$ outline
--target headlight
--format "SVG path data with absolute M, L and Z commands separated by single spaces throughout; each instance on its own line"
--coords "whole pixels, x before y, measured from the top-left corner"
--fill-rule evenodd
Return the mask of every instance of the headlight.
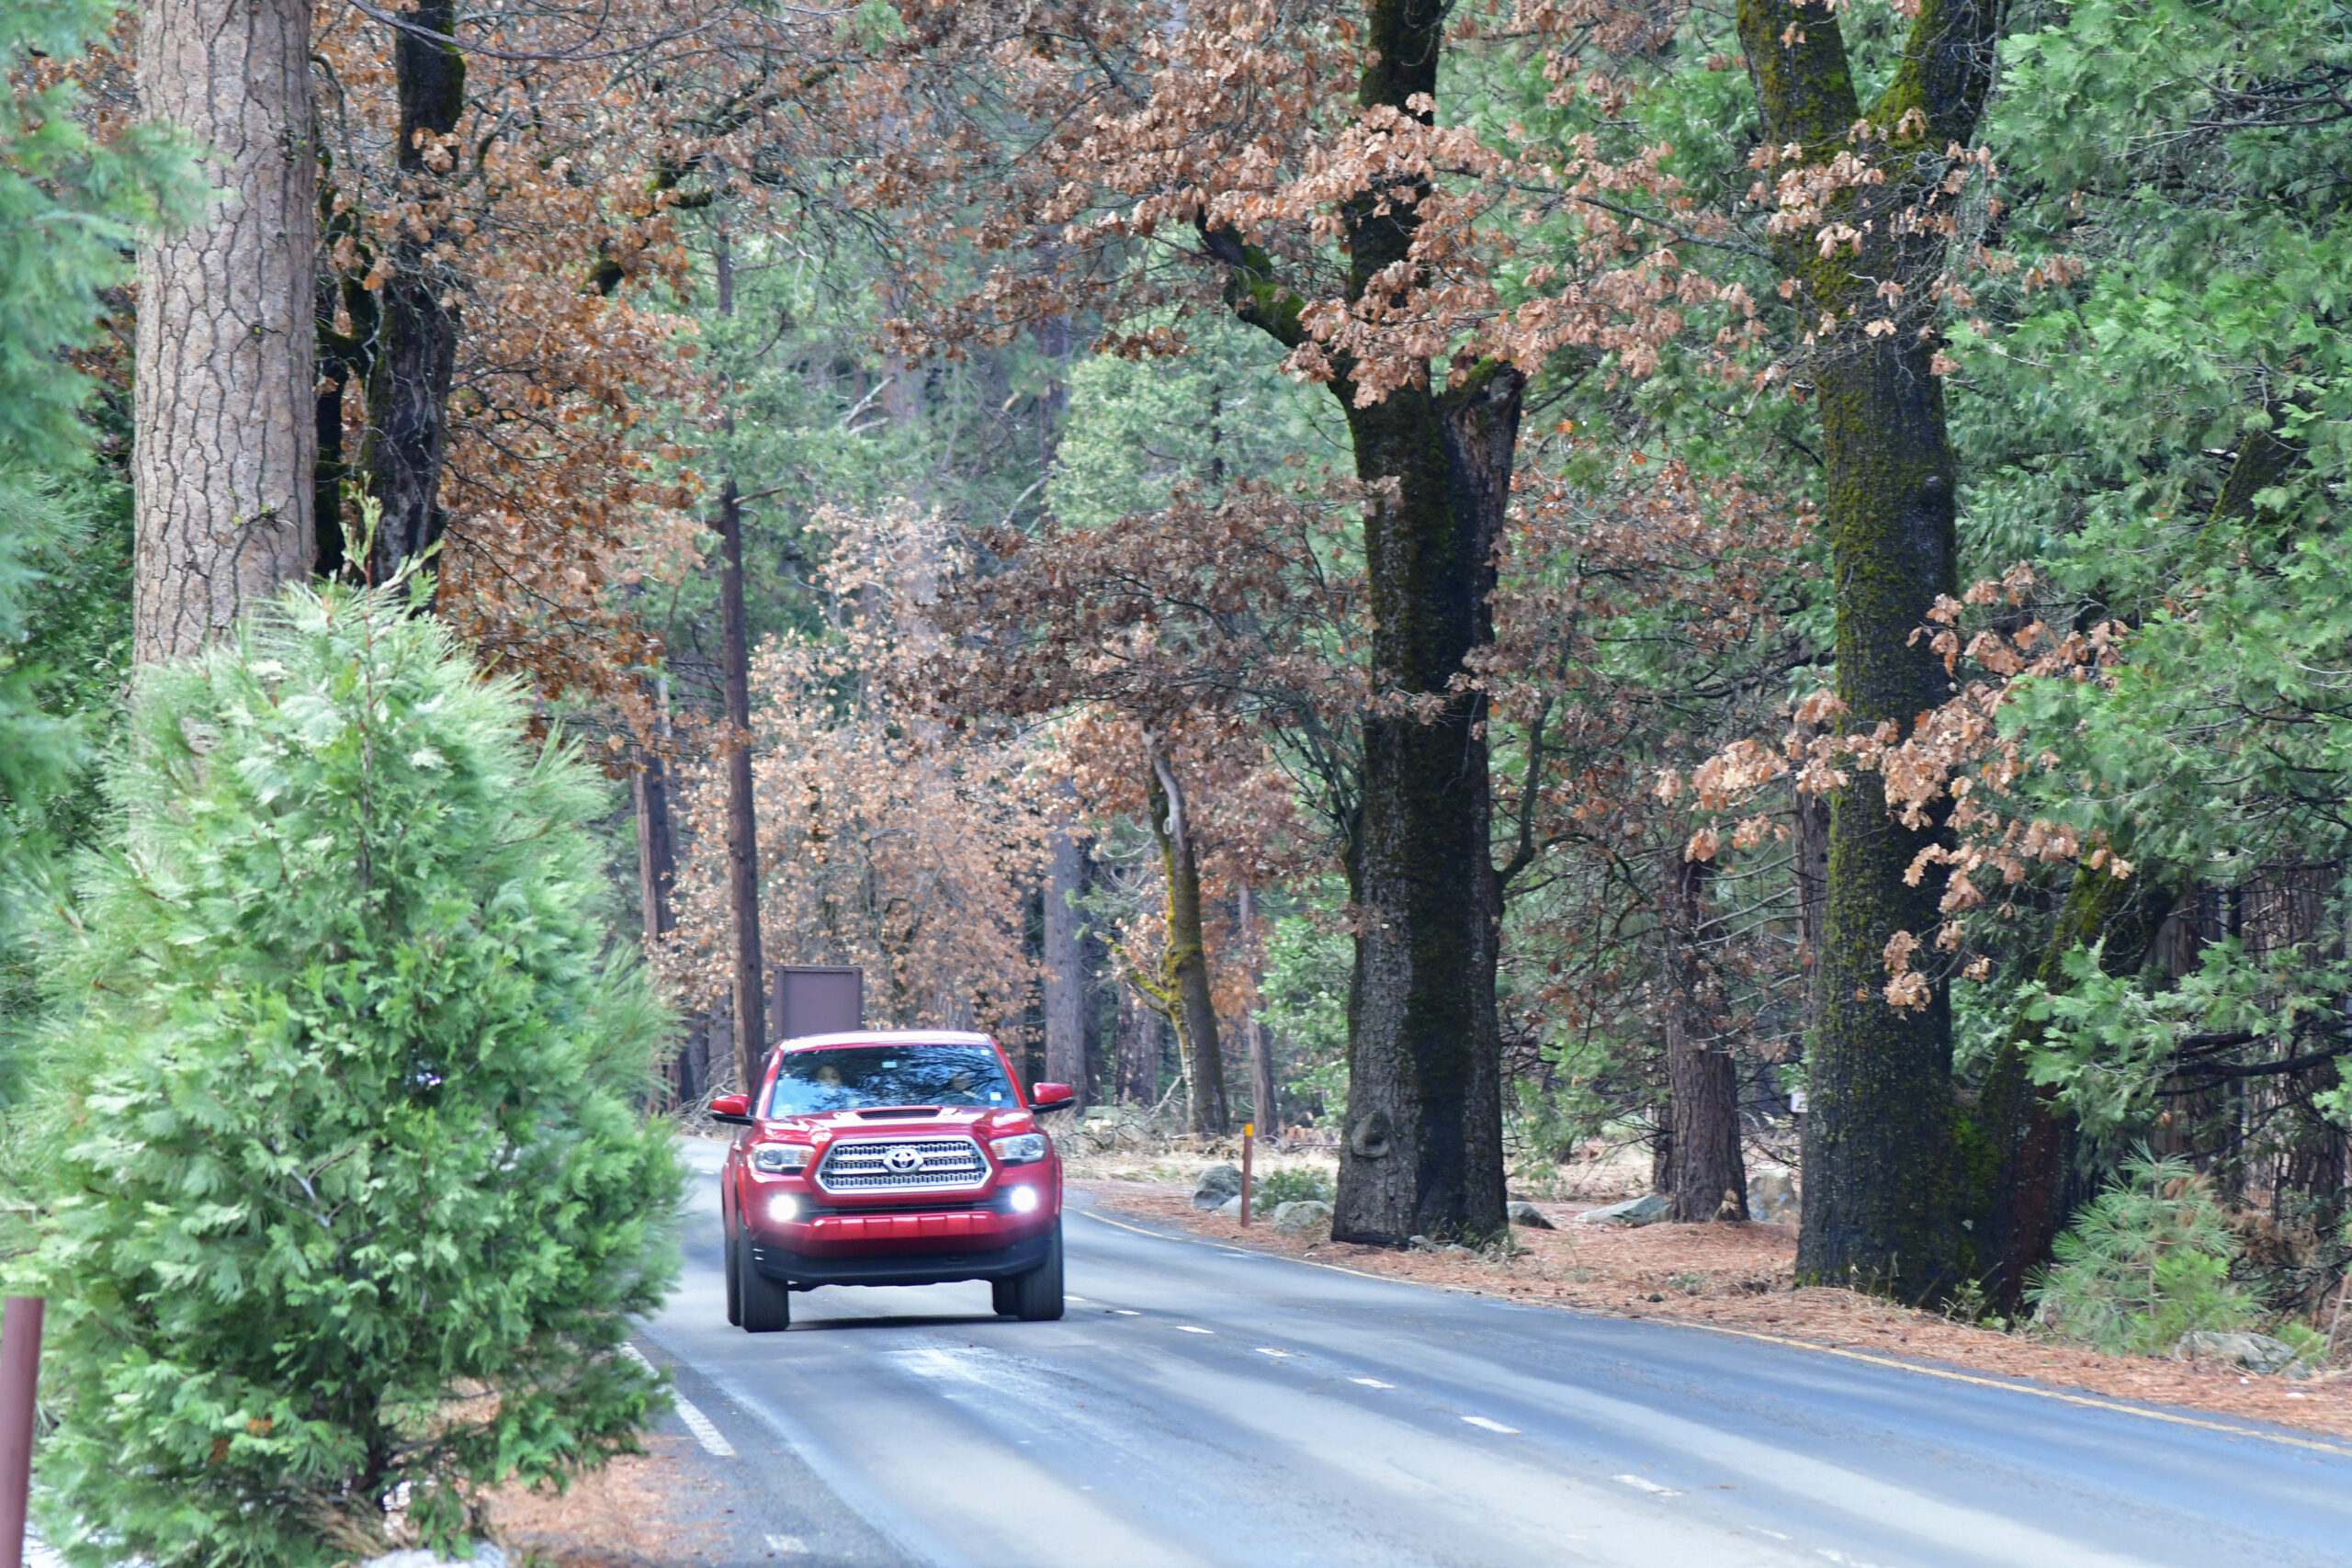
M 1050 1146 L 1044 1134 L 1031 1133 L 991 1140 L 990 1145 L 1000 1163 L 1010 1166 L 1035 1162 L 1045 1159 Z
M 804 1145 L 769 1144 L 754 1146 L 751 1157 L 753 1168 L 760 1172 L 770 1174 L 787 1174 L 799 1172 L 808 1167 L 814 1156 L 813 1147 Z
M 771 1200 L 768 1211 L 771 1220 L 779 1223 L 787 1223 L 798 1218 L 800 1207 L 799 1198 L 790 1193 L 782 1193 Z
M 1010 1190 L 1009 1203 L 1011 1210 L 1017 1213 L 1026 1213 L 1034 1212 L 1039 1205 L 1039 1193 L 1035 1187 L 1022 1186 Z

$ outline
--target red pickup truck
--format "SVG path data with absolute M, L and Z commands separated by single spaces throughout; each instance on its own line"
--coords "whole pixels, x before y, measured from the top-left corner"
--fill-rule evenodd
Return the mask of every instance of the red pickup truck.
M 991 1283 L 996 1312 L 1035 1322 L 1062 1316 L 1061 1166 L 1035 1116 L 1076 1104 L 1069 1086 L 1040 1082 L 1025 1102 L 1001 1048 L 986 1034 L 937 1032 L 862 1032 L 791 1039 L 773 1053 L 756 1096 L 716 1096 L 711 1115 L 740 1127 L 720 1175 L 729 1321 L 753 1334 L 787 1328 L 791 1292 L 830 1284 L 922 1284 L 984 1279 Z

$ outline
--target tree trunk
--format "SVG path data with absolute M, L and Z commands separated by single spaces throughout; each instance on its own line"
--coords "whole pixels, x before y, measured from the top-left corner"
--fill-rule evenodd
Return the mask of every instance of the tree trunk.
M 1832 547 L 1838 686 L 1849 728 L 1867 731 L 1884 720 L 1905 730 L 1949 694 L 1949 681 L 1917 630 L 1939 594 L 1956 592 L 1955 467 L 1938 375 L 1933 316 L 1906 315 L 1899 330 L 1869 336 L 1860 319 L 1930 309 L 1880 301 L 1879 283 L 1895 280 L 1925 301 L 1946 244 L 1931 225 L 1905 230 L 1905 212 L 1932 212 L 1939 197 L 1906 171 L 1939 164 L 1943 147 L 1972 141 L 1990 82 L 1998 0 L 1922 0 L 1892 83 L 1866 117 L 1857 98 L 1838 22 L 1826 12 L 1788 0 L 1740 0 L 1737 20 L 1769 144 L 1798 143 L 1816 164 L 1857 145 L 1886 168 L 1886 183 L 1848 186 L 1829 197 L 1829 216 L 1861 234 L 1860 254 L 1817 244 L 1811 229 L 1781 237 L 1776 260 L 1801 287 L 1804 317 L 1834 311 L 1846 325 L 1822 336 L 1811 365 L 1824 436 L 1825 530 Z M 1897 1009 L 1883 998 L 1885 943 L 1899 930 L 1928 942 L 1939 922 L 1939 875 L 1905 883 L 1914 858 L 1941 829 L 1906 829 L 1888 813 L 1879 774 L 1859 774 L 1831 802 L 1821 1019 L 1810 1061 L 1798 1277 L 1811 1282 L 1861 1285 L 1912 1301 L 1940 1296 L 1962 1272 L 1948 998 L 1939 983 L 1917 1009 Z M 1878 141 L 1851 141 L 1855 122 L 1868 118 Z
M 1747 1216 L 1736 1066 L 1726 1051 L 1710 1048 L 1714 1036 L 1698 942 L 1705 921 L 1706 862 L 1682 859 L 1673 855 L 1662 879 L 1666 991 L 1665 1024 L 1670 1112 L 1667 1168 L 1659 1190 L 1674 1197 L 1676 1220 L 1686 1223 Z
M 1156 1102 L 1159 1092 L 1159 1066 L 1164 1045 L 1161 1039 L 1162 1017 L 1155 1009 L 1140 1000 L 1132 987 L 1122 986 L 1117 996 L 1118 1013 L 1114 1074 L 1114 1094 L 1121 1102 L 1148 1107 Z
M 1370 507 L 1366 533 L 1374 688 L 1382 693 L 1448 694 L 1432 721 L 1387 713 L 1366 719 L 1362 819 L 1349 859 L 1351 896 L 1361 913 L 1350 1002 L 1349 1127 L 1342 1145 L 1334 1236 L 1395 1246 L 1413 1235 L 1490 1235 L 1504 1226 L 1498 1025 L 1494 1003 L 1501 897 L 1489 852 L 1490 800 L 1483 697 L 1453 689 L 1469 651 L 1491 640 L 1492 551 L 1508 498 L 1522 378 L 1491 364 L 1441 397 L 1405 388 L 1373 408 L 1350 411 L 1360 478 L 1397 479 L 1393 496 Z M 1356 265 L 1382 254 L 1359 243 Z
M 1086 849 L 1072 828 L 1062 827 L 1054 835 L 1043 902 L 1043 959 L 1046 972 L 1043 988 L 1046 1079 L 1070 1084 L 1078 1094 L 1081 1113 L 1087 1097 L 1085 985 L 1082 957 L 1082 919 L 1072 901 L 1083 891 Z
M 1804 995 L 1802 1010 L 1803 1027 L 1807 1039 L 1819 1025 L 1822 1010 L 1821 957 L 1826 929 L 1829 807 L 1826 797 L 1795 790 L 1792 784 L 1792 871 L 1799 907 L 1799 959 Z
M 1252 1116 L 1261 1134 L 1277 1136 L 1281 1131 L 1280 1111 L 1273 1077 L 1269 1034 L 1260 1015 L 1262 967 L 1253 894 L 1247 883 L 1241 885 L 1238 893 L 1239 940 L 1248 960 L 1250 984 L 1245 1024 L 1251 1083 Z
M 1976 1109 L 1987 1182 L 1974 1230 L 1975 1270 L 1987 1300 L 1997 1312 L 2014 1316 L 2022 1306 L 2024 1288 L 2035 1269 L 2048 1261 L 2054 1238 L 2065 1224 L 2066 1165 L 2075 1129 L 2051 1089 L 2031 1081 L 2030 1049 L 2044 1026 L 2019 1011 L 1987 1071 Z M 2035 976 L 2043 986 L 2059 986 L 2068 953 L 2103 940 L 2102 964 L 2109 974 L 2129 974 L 2141 966 L 2170 901 L 2145 879 L 2120 881 L 2103 870 L 2079 867 Z
M 1347 870 L 1359 923 L 1350 994 L 1349 1125 L 1342 1147 L 1333 1235 L 1342 1240 L 1399 1246 L 1414 1234 L 1486 1235 L 1505 1228 L 1498 1028 L 1494 1000 L 1501 893 L 1489 852 L 1490 792 L 1483 696 L 1454 688 L 1470 650 L 1491 641 L 1492 554 L 1507 504 L 1525 378 L 1509 366 L 1485 361 L 1442 392 L 1426 379 L 1358 408 L 1350 364 L 1340 355 L 1330 386 L 1349 423 L 1359 479 L 1384 486 L 1367 511 L 1364 538 L 1374 690 L 1381 697 L 1439 697 L 1429 717 L 1383 711 L 1365 719 L 1361 802 L 1347 848 Z M 1358 103 L 1431 120 L 1448 8 L 1444 0 L 1370 0 Z M 1422 192 L 1386 187 L 1349 200 L 1340 212 L 1351 300 L 1360 300 L 1390 265 L 1408 265 Z M 1272 259 L 1230 231 L 1204 228 L 1204 250 L 1228 268 L 1226 297 L 1238 317 L 1294 348 L 1303 340 L 1303 297 L 1276 281 Z
M 1221 1136 L 1229 1130 L 1229 1118 L 1217 1023 L 1212 999 L 1204 944 L 1197 848 L 1183 790 L 1160 738 L 1148 730 L 1145 739 L 1150 822 L 1160 850 L 1167 892 L 1167 950 L 1164 961 L 1170 1021 L 1175 1026 L 1188 1102 L 1188 1127 L 1193 1134 Z
M 747 1093 L 756 1087 L 755 1069 L 767 1046 L 759 900 L 758 848 L 752 780 L 748 680 L 748 644 L 742 570 L 741 510 L 735 483 L 730 478 L 722 484 L 719 525 L 722 546 L 723 685 L 728 728 L 727 839 L 729 905 L 734 953 L 731 984 L 734 1061 L 739 1089 Z
M 137 74 L 142 116 L 175 125 L 216 154 L 204 167 L 221 195 L 190 227 L 141 246 L 136 336 L 134 658 L 145 663 L 191 654 L 312 567 L 316 408 L 313 395 L 317 152 L 309 76 L 311 9 L 307 0 L 143 0 Z
M 660 752 L 642 747 L 638 749 L 632 792 L 638 829 L 641 928 L 644 945 L 649 954 L 675 925 L 672 897 L 676 866 L 673 829 L 668 796 L 666 764 Z
M 458 48 L 402 29 L 396 32 L 395 62 L 400 115 L 398 154 L 402 196 L 424 215 L 426 236 L 405 232 L 395 247 L 393 269 L 379 291 L 379 332 L 368 385 L 368 420 L 360 463 L 381 512 L 369 566 L 370 581 L 388 581 L 403 563 L 428 551 L 447 529 L 439 494 L 459 324 L 452 270 L 431 254 L 445 234 L 436 211 L 443 196 L 434 164 L 445 155 L 419 144 L 453 131 L 464 107 L 465 65 Z M 407 16 L 417 27 L 449 35 L 456 26 L 455 0 L 421 0 Z

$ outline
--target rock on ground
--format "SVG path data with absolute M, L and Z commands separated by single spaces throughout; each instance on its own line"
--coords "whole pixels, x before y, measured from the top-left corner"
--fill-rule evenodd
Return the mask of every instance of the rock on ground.
M 1555 1228 L 1533 1203 L 1526 1201 L 1514 1201 L 1508 1205 L 1507 1212 L 1510 1223 L 1522 1226 L 1547 1230 Z
M 2278 1338 L 2253 1333 L 2236 1332 L 2194 1331 L 2182 1336 L 2175 1347 L 2175 1358 L 2183 1360 L 2216 1359 L 2229 1362 L 2247 1371 L 2266 1374 L 2283 1371 L 2298 1359 L 2299 1351 Z
M 1588 1212 L 1580 1216 L 1581 1223 L 1591 1224 L 1615 1224 L 1624 1226 L 1645 1226 L 1670 1218 L 1673 1209 L 1673 1200 L 1663 1195 L 1651 1194 Z
M 1294 1236 L 1329 1236 L 1333 1207 L 1329 1203 L 1314 1200 L 1297 1200 L 1282 1202 L 1274 1209 L 1271 1221 L 1273 1229 L 1279 1234 Z
M 1799 1216 L 1799 1200 L 1793 1179 L 1786 1174 L 1765 1173 L 1751 1178 L 1747 1185 L 1750 1217 L 1757 1221 L 1775 1223 L 1795 1223 Z
M 1241 1173 L 1237 1166 L 1227 1163 L 1211 1165 L 1202 1172 L 1193 1198 L 1193 1207 L 1207 1210 L 1219 1210 L 1228 1200 L 1238 1200 L 1241 1190 Z

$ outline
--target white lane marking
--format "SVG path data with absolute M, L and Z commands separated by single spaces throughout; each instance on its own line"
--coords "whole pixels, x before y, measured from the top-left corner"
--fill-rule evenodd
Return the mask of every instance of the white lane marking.
M 771 1552 L 778 1554 L 803 1555 L 808 1552 L 809 1549 L 801 1538 L 795 1536 L 766 1535 L 764 1539 L 766 1546 Z
M 1279 1359 L 1291 1359 L 1295 1353 L 1273 1348 L 1261 1347 L 1256 1348 L 1258 1353 Z
M 1631 1474 L 1619 1474 L 1611 1478 L 1620 1483 L 1659 1496 L 1674 1496 L 1682 1495 L 1679 1491 L 1658 1484 L 1645 1478 Z
M 1520 1435 L 1520 1430 L 1487 1417 L 1478 1416 L 1468 1416 L 1461 1418 L 1466 1423 L 1487 1430 L 1505 1435 Z
M 673 1406 L 678 1416 L 706 1451 L 715 1457 L 727 1458 L 736 1457 L 736 1451 L 712 1422 L 690 1401 L 673 1393 Z
M 1088 1299 L 1079 1295 L 1065 1292 L 1065 1301 L 1084 1303 L 1088 1303 Z
M 1136 1316 L 1143 1314 L 1139 1312 L 1130 1309 L 1109 1309 L 1114 1315 L 1123 1315 Z
M 672 1393 L 673 1409 L 703 1449 L 713 1457 L 729 1458 L 737 1457 L 736 1450 L 703 1412 L 673 1388 Z M 632 1344 L 625 1342 L 620 1348 L 623 1354 L 650 1371 L 655 1370 L 652 1363 Z
M 1759 1527 L 1756 1527 L 1758 1533 L 1778 1540 L 1787 1541 L 1793 1539 L 1786 1535 Z
M 1215 1331 L 1193 1325 L 1180 1325 L 1180 1331 L 1184 1332 L 1202 1335 L 1213 1335 Z
M 1362 1385 L 1377 1389 L 1393 1389 L 1396 1385 L 1369 1377 L 1354 1377 L 1351 1381 Z

